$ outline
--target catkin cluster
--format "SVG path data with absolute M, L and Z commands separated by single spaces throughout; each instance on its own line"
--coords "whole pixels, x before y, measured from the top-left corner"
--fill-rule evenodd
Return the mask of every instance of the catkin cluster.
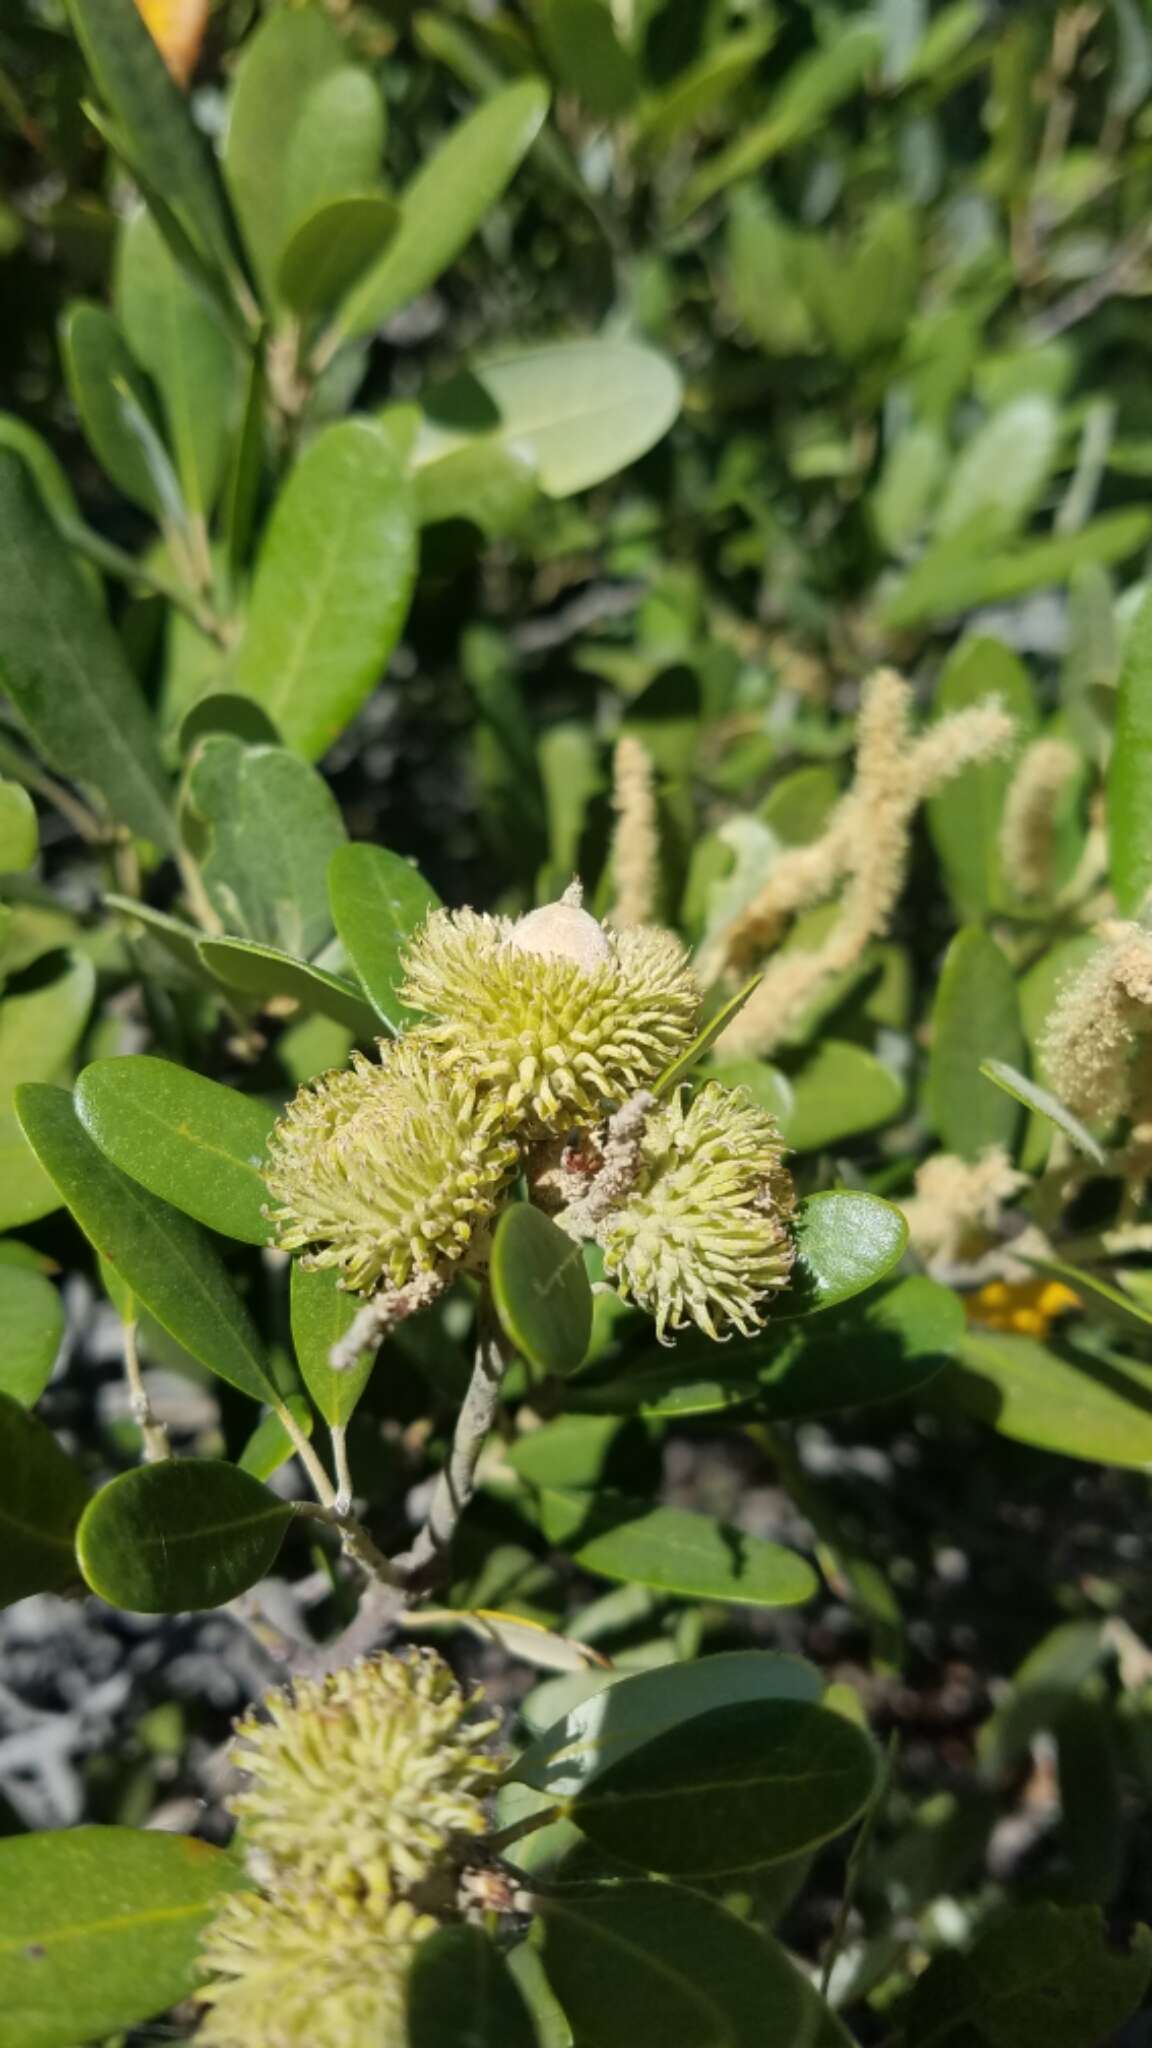
M 201 2048 L 351 2048 L 351 2043 L 397 2048 L 406 2042 L 407 1981 L 416 1950 L 457 1909 L 461 1870 L 476 1839 L 488 1829 L 486 1801 L 503 1766 L 487 1746 L 498 1723 L 483 1717 L 436 1654 L 421 1650 L 405 1660 L 382 1655 L 269 1696 L 262 1711 L 239 1723 L 233 1759 L 244 1774 L 244 1787 L 230 1802 L 254 1888 L 230 1893 L 201 1942 L 206 2012 L 196 2037 Z
M 790 1271 L 792 1194 L 774 1121 L 742 1092 L 708 1084 L 687 1107 L 681 1090 L 659 1102 L 651 1090 L 694 1039 L 703 997 L 682 945 L 671 933 L 643 924 L 607 929 L 581 907 L 576 887 L 561 900 L 516 921 L 466 910 L 433 912 L 406 949 L 401 996 L 423 1019 L 408 1032 L 301 1089 L 272 1133 L 265 1175 L 273 1240 L 311 1266 L 334 1268 L 345 1286 L 405 1313 L 461 1265 L 482 1266 L 494 1221 L 523 1173 L 569 1235 L 597 1240 L 620 1292 L 655 1316 L 661 1340 L 691 1321 L 715 1338 L 755 1328 Z

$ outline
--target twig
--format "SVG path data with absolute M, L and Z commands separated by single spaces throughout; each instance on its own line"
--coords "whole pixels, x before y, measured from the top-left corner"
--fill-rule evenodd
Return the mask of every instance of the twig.
M 62 538 L 93 564 L 118 580 L 164 598 L 187 617 L 203 635 L 226 650 L 231 638 L 227 625 L 189 588 L 152 566 L 146 565 L 97 534 L 81 522 L 60 516 L 55 522 Z
M 394 1569 L 408 1589 L 415 1590 L 434 1579 L 447 1553 L 461 1517 L 473 1496 L 478 1462 L 485 1443 L 495 1423 L 507 1359 L 488 1296 L 481 1300 L 476 1353 L 472 1376 L 457 1421 L 449 1456 L 437 1480 L 426 1520 L 409 1551 L 394 1561 Z
M 337 1488 L 336 1505 L 338 1511 L 346 1515 L 351 1511 L 353 1496 L 353 1486 L 348 1457 L 346 1429 L 344 1425 L 332 1423 L 330 1427 L 330 1438 L 332 1446 Z
M 1109 266 L 1063 297 L 1029 323 L 1025 331 L 1025 342 L 1032 347 L 1043 345 L 1090 316 L 1109 298 L 1122 292 L 1138 272 L 1141 264 L 1152 251 L 1152 232 L 1144 225 L 1121 245 Z
M 41 796 L 63 815 L 86 844 L 100 845 L 108 843 L 110 828 L 67 789 L 30 760 L 5 735 L 0 738 L 0 766 L 6 774 Z
M 156 1418 L 143 1380 L 136 1341 L 137 1325 L 135 1320 L 123 1320 L 122 1325 L 125 1376 L 128 1388 L 130 1412 L 141 1432 L 145 1462 L 162 1462 L 172 1455 L 166 1428 Z
M 820 1991 L 823 1998 L 827 1999 L 835 1965 L 842 1950 L 850 1916 L 867 1852 L 891 1784 L 899 1740 L 894 1730 L 889 1741 L 884 1761 L 849 1855 L 845 1875 L 845 1884 L 822 1970 Z

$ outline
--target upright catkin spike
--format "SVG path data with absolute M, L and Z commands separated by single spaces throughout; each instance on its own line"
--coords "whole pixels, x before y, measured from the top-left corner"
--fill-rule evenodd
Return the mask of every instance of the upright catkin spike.
M 639 739 L 625 732 L 616 743 L 613 765 L 613 802 L 616 820 L 610 856 L 615 895 L 607 921 L 616 928 L 647 924 L 655 918 L 660 874 L 660 848 L 657 804 L 652 759 Z
M 1014 736 L 1014 723 L 994 698 L 940 720 L 917 739 L 910 737 L 911 689 L 896 672 L 882 668 L 864 686 L 857 726 L 857 755 L 854 785 L 838 804 L 820 841 L 785 855 L 762 888 L 723 936 L 726 965 L 743 971 L 779 940 L 786 918 L 829 894 L 846 877 L 836 922 L 818 948 L 783 953 L 771 961 L 759 985 L 718 1043 L 726 1054 L 763 1056 L 788 1036 L 828 979 L 855 965 L 870 942 L 886 933 L 906 875 L 914 814 L 922 801 L 966 766 L 1001 752 Z
M 1040 738 L 1025 749 L 1008 790 L 1000 826 L 999 847 L 1001 866 L 1008 882 L 1021 897 L 1039 896 L 1052 889 L 1057 810 L 1061 797 L 1080 769 L 1080 758 L 1074 746 L 1060 738 Z
M 1134 921 L 1111 920 L 1099 927 L 1100 946 L 1081 970 L 1063 984 L 1043 1035 L 1040 1048 L 1050 1084 L 1061 1099 L 1082 1116 L 1109 1122 L 1129 1113 L 1142 1120 L 1152 1095 L 1147 1072 L 1152 1030 L 1152 930 Z

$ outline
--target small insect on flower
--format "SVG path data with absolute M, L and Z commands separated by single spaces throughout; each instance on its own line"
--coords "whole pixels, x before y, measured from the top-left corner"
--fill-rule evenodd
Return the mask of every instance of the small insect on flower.
M 267 1211 L 271 1235 L 282 1250 L 305 1252 L 304 1265 L 337 1268 L 349 1289 L 366 1292 L 382 1286 L 402 1287 L 418 1276 L 461 1260 L 494 1213 L 517 1166 L 517 1146 L 482 1119 L 426 1034 L 418 1031 L 381 1046 L 378 1064 L 356 1053 L 348 1069 L 332 1071 L 300 1090 L 271 1133 L 264 1177 L 274 1204 Z
M 456 1074 L 467 1075 L 483 1116 L 503 1125 L 520 1123 L 537 1132 L 560 1129 L 567 1121 L 591 1120 L 657 1078 L 692 1040 L 702 996 L 681 943 L 670 933 L 642 926 L 611 933 L 573 901 L 561 901 L 515 922 L 470 911 L 434 911 L 407 948 L 402 998 L 432 1020 L 424 1028 Z
M 647 1121 L 641 1143 L 641 1166 L 633 1190 L 596 1228 L 607 1272 L 623 1295 L 655 1316 L 660 1342 L 691 1321 L 715 1340 L 737 1331 L 747 1336 L 762 1325 L 771 1297 L 787 1284 L 795 1254 L 790 1225 L 795 1203 L 791 1180 L 782 1162 L 783 1145 L 772 1117 L 753 1103 L 745 1090 L 730 1090 L 710 1081 L 688 1103 L 682 1091 Z

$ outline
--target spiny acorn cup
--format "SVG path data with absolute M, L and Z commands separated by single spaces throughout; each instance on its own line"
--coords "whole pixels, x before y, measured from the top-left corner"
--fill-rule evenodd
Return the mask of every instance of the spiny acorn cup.
M 378 1064 L 356 1052 L 348 1069 L 332 1071 L 300 1090 L 272 1131 L 264 1177 L 274 1203 L 267 1211 L 271 1234 L 282 1250 L 305 1252 L 304 1265 L 337 1268 L 346 1287 L 358 1291 L 404 1286 L 419 1276 L 460 1260 L 496 1210 L 518 1164 L 517 1144 L 479 1116 L 469 1088 L 454 1078 L 439 1048 L 420 1030 L 381 1044 Z
M 609 932 L 572 900 L 545 906 L 516 922 L 467 910 L 433 912 L 406 949 L 402 999 L 431 1020 L 422 1028 L 460 1075 L 468 1077 L 484 1118 L 532 1135 L 599 1118 L 605 1108 L 651 1084 L 692 1041 L 702 997 L 681 942 L 671 933 L 644 926 Z
M 747 1336 L 763 1325 L 773 1295 L 787 1285 L 795 1253 L 791 1227 L 795 1199 L 791 1179 L 782 1162 L 783 1145 L 773 1118 L 753 1103 L 747 1093 L 709 1082 L 689 1101 L 681 1091 L 647 1120 L 641 1140 L 640 1167 L 633 1188 L 596 1228 L 606 1272 L 623 1296 L 654 1315 L 660 1342 L 691 1322 L 717 1341 L 735 1330 Z
M 234 1760 L 246 1774 L 246 1786 L 228 1802 L 238 1821 L 247 1865 L 259 1889 L 230 1894 L 202 1941 L 202 1960 L 210 1979 L 200 1994 L 209 2009 L 196 2038 L 211 2048 L 402 2048 L 408 1974 L 417 1946 L 457 1911 L 460 1870 L 470 1843 L 488 1828 L 486 1802 L 504 1762 L 485 1748 L 499 1724 L 476 1716 L 479 1695 L 467 1695 L 435 1652 L 419 1651 L 406 1659 L 381 1655 L 267 1697 L 263 1711 L 239 1722 Z

